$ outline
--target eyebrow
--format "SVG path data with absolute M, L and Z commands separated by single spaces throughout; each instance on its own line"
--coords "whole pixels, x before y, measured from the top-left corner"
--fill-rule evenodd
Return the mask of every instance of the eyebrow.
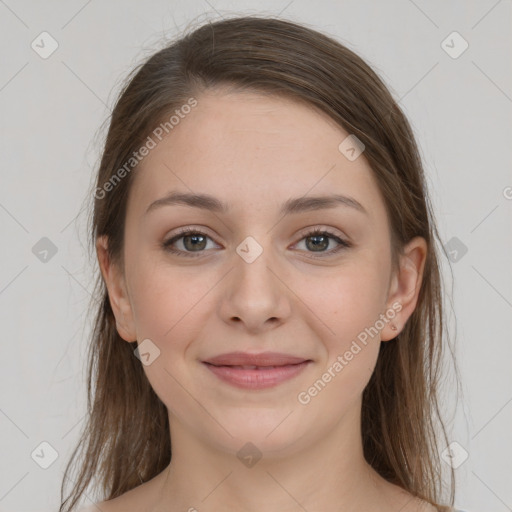
M 295 214 L 311 211 L 334 208 L 341 205 L 353 208 L 362 213 L 368 215 L 367 211 L 362 204 L 352 197 L 336 194 L 325 196 L 314 196 L 294 198 L 288 200 L 282 205 L 280 215 Z M 147 214 L 163 206 L 180 205 L 184 205 L 210 211 L 221 214 L 229 212 L 229 206 L 210 194 L 192 193 L 171 192 L 165 196 L 156 200 L 149 205 L 146 211 Z

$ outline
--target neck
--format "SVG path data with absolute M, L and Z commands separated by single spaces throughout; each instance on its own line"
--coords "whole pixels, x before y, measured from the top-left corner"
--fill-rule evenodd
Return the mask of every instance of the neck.
M 162 474 L 158 501 L 155 505 L 154 511 L 214 512 L 221 510 L 235 510 L 247 512 L 294 512 L 302 510 L 311 511 L 315 510 L 353 512 L 363 510 L 368 512 L 390 510 L 398 503 L 390 498 L 390 484 L 381 478 L 364 460 L 360 430 L 360 401 L 336 424 L 329 426 L 329 431 L 318 433 L 315 443 L 304 443 L 305 447 L 300 448 L 288 447 L 286 457 L 276 451 L 271 453 L 267 452 L 253 465 L 249 456 L 244 464 L 236 453 L 230 453 L 194 436 L 190 429 L 170 414 L 172 449 L 172 462 Z M 240 448 L 246 443 L 240 442 Z

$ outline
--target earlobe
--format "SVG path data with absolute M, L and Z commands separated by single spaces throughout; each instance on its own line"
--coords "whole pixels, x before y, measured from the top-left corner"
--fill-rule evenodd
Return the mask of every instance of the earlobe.
M 100 236 L 96 242 L 96 251 L 100 270 L 108 292 L 110 304 L 116 320 L 116 327 L 119 334 L 125 341 L 132 342 L 137 339 L 133 318 L 132 310 L 127 291 L 124 277 L 118 267 L 110 260 L 107 248 L 108 246 L 108 240 L 106 236 Z
M 409 318 L 415 310 L 421 287 L 427 254 L 427 244 L 424 238 L 419 236 L 413 238 L 404 248 L 403 253 L 400 257 L 400 267 L 397 273 L 393 277 L 392 284 L 388 298 L 387 308 L 395 310 L 396 314 L 387 324 L 381 332 L 381 341 L 388 341 L 394 338 L 398 335 Z M 397 329 L 392 329 L 394 325 Z

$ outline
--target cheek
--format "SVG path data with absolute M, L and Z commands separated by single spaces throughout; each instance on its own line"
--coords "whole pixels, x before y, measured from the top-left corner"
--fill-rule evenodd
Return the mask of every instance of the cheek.
M 173 268 L 161 262 L 147 261 L 133 266 L 131 284 L 132 303 L 134 319 L 139 337 L 152 337 L 164 347 L 171 339 L 177 342 L 184 338 L 188 338 L 201 321 L 201 317 L 208 304 L 208 291 L 216 284 L 212 276 L 204 275 L 198 276 L 198 272 L 191 267 Z
M 382 310 L 385 294 L 384 273 L 377 268 L 361 263 L 346 266 L 328 275 L 319 276 L 315 279 L 309 279 L 296 288 L 298 295 L 310 309 L 311 322 L 317 325 L 316 331 L 318 332 L 318 325 L 323 324 L 330 343 L 341 348 L 349 341 L 367 328 L 374 326 Z
M 364 258 L 355 263 L 344 267 L 328 278 L 311 281 L 308 287 L 301 290 L 301 294 L 309 290 L 307 297 L 314 314 L 310 315 L 312 327 L 321 339 L 326 353 L 324 363 L 318 372 L 319 381 L 317 388 L 321 389 L 322 397 L 316 402 L 337 404 L 341 408 L 361 394 L 373 373 L 380 349 L 380 332 L 382 324 L 378 322 L 382 308 L 385 289 L 385 273 L 375 264 L 365 263 Z
M 133 275 L 132 284 L 133 308 L 138 340 L 150 339 L 158 349 L 158 357 L 149 365 L 143 367 L 152 388 L 169 410 L 173 411 L 178 417 L 202 414 L 188 392 L 195 387 L 191 379 L 193 362 L 187 356 L 189 348 L 193 345 L 194 340 L 200 339 L 205 325 L 211 316 L 214 305 L 213 294 L 208 294 L 217 280 L 208 276 L 194 277 L 191 270 L 183 269 L 171 269 L 158 264 L 144 267 L 141 264 Z
M 377 273 L 354 267 L 322 281 L 322 287 L 310 287 L 309 302 L 313 305 L 314 313 L 311 317 L 311 324 L 322 343 L 325 355 L 314 378 L 308 383 L 309 387 L 301 390 L 302 394 L 299 400 L 301 404 L 309 403 L 306 407 L 314 416 L 324 414 L 326 406 L 331 409 L 333 419 L 344 413 L 350 405 L 359 399 L 373 372 L 378 358 L 380 347 L 380 325 L 377 321 L 382 310 L 381 293 L 383 289 Z

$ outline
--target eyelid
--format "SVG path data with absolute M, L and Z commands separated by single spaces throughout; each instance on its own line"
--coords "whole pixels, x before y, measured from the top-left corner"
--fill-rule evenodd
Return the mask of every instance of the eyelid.
M 331 227 L 326 225 L 318 224 L 312 224 L 314 225 L 307 226 L 303 228 L 299 231 L 299 237 L 298 241 L 302 240 L 306 236 L 311 236 L 311 233 L 317 232 L 319 233 L 324 232 L 328 233 L 334 237 L 337 237 L 349 243 L 349 237 L 344 234 L 343 232 L 336 228 Z

